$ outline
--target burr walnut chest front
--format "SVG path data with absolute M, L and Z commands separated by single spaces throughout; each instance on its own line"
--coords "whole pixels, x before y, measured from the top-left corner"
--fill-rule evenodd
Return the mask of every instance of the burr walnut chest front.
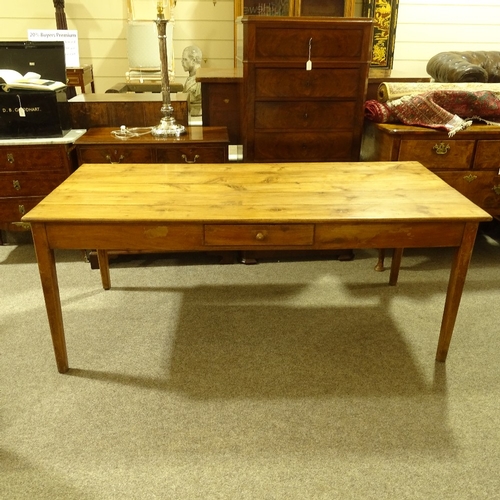
M 370 59 L 370 48 L 372 32 L 372 20 L 367 18 L 283 17 L 248 16 L 243 18 L 243 112 L 242 123 L 244 160 L 253 161 L 358 161 L 363 123 L 363 113 Z

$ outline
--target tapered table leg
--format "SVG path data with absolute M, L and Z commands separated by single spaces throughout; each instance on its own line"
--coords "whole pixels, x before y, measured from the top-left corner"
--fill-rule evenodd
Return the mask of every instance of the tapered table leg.
M 109 260 L 108 254 L 106 250 L 97 250 L 97 254 L 100 272 L 102 284 L 104 289 L 106 290 L 110 289 L 111 285 L 110 281 Z
M 444 362 L 446 359 L 461 299 L 467 273 L 471 257 L 478 228 L 478 223 L 466 223 L 461 245 L 456 249 L 453 260 L 451 269 L 442 321 L 436 356 L 436 360 Z
M 61 305 L 55 261 L 54 250 L 50 248 L 47 237 L 45 224 L 39 223 L 32 223 L 32 231 L 34 244 L 45 302 L 48 319 L 51 332 L 52 340 L 58 371 L 63 374 L 69 370 L 64 330 Z

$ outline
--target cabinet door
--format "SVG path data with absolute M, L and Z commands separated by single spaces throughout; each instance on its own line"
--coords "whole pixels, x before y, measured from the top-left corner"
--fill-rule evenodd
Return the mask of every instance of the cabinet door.
M 236 0 L 235 5 L 235 17 L 253 15 L 278 16 L 289 16 L 294 14 L 295 6 L 295 0 Z
M 343 17 L 354 17 L 354 8 L 355 0 L 295 0 L 295 15 L 300 16 L 320 16 Z

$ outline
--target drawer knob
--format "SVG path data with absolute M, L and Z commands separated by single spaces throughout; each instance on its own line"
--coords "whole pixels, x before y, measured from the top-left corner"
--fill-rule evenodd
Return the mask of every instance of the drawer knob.
M 17 180 L 13 180 L 13 186 L 15 190 L 19 191 L 21 188 L 20 182 Z
M 120 155 L 119 159 L 118 157 L 118 161 L 112 161 L 110 154 L 106 155 L 106 159 L 112 164 L 117 164 L 121 163 L 122 160 L 124 160 L 124 156 L 122 155 Z
M 264 240 L 265 236 L 262 232 L 258 232 L 255 237 L 256 237 L 256 239 L 260 241 Z
M 496 185 L 494 186 L 493 186 L 492 190 L 494 191 L 496 195 L 500 195 L 500 185 Z
M 439 155 L 443 155 L 447 154 L 450 149 L 450 145 L 448 144 L 441 143 L 439 144 L 435 144 L 433 148 L 434 151 Z
M 182 154 L 182 158 L 185 162 L 189 164 L 193 164 L 199 159 L 199 155 L 195 154 L 193 160 L 188 160 L 186 155 L 184 154 Z
M 12 153 L 8 153 L 7 156 L 7 160 L 9 164 L 10 162 L 10 164 L 14 163 L 14 155 Z
M 477 176 L 472 174 L 468 174 L 467 176 L 464 176 L 464 180 L 470 183 L 477 179 Z

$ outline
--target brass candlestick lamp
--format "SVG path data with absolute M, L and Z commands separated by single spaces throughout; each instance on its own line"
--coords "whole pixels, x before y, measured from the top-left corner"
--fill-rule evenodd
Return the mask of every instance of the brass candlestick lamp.
M 151 130 L 151 134 L 155 137 L 161 138 L 171 136 L 179 136 L 186 133 L 186 128 L 182 124 L 177 124 L 173 114 L 174 111 L 171 103 L 169 77 L 168 72 L 168 64 L 167 41 L 166 28 L 170 11 L 169 0 L 160 0 L 157 3 L 157 14 L 156 23 L 158 34 L 160 62 L 161 64 L 161 83 L 162 103 L 161 112 L 163 115 L 159 124 Z M 168 3 L 166 8 L 163 1 Z M 165 16 L 165 11 L 167 12 L 168 16 Z

